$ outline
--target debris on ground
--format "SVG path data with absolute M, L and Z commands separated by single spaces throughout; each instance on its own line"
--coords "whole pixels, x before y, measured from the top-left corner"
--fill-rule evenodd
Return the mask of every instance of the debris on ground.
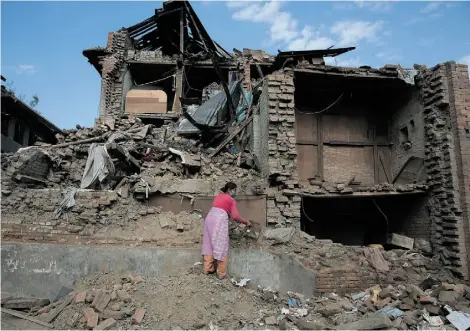
M 296 329 L 305 330 L 320 329 L 345 330 L 349 329 L 362 330 L 391 329 L 406 330 L 410 329 L 427 330 L 437 328 L 441 330 L 465 329 L 470 327 L 470 286 L 440 282 L 427 289 L 407 283 L 384 287 L 377 285 L 366 289 L 362 292 L 342 295 L 333 293 L 321 294 L 310 297 L 293 292 L 281 293 L 252 284 L 246 279 L 219 280 L 213 275 L 203 275 L 201 264 L 195 264 L 188 268 L 158 277 L 146 277 L 130 274 L 95 274 L 76 281 L 73 292 L 43 307 L 24 308 L 20 310 L 38 320 L 50 323 L 57 329 L 210 329 L 248 329 L 261 330 Z M 443 291 L 453 293 L 443 302 L 439 300 Z M 21 300 L 10 296 L 2 302 L 3 306 L 14 300 Z M 47 302 L 32 298 L 20 298 L 28 302 L 35 300 L 43 305 Z

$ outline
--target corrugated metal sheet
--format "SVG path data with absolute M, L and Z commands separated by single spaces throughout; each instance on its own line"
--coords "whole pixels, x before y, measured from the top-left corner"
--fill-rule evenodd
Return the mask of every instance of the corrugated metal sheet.
M 217 116 L 220 111 L 225 112 L 226 110 L 227 97 L 224 91 L 221 91 L 200 106 L 195 112 L 192 117 L 199 123 L 205 125 L 214 126 L 217 122 Z M 199 129 L 193 126 L 187 119 L 183 119 L 179 125 L 177 132 L 179 134 L 195 134 L 199 133 Z M 234 106 L 237 107 L 240 99 L 241 92 L 241 79 L 240 81 L 232 83 L 229 88 L 230 94 L 234 103 Z

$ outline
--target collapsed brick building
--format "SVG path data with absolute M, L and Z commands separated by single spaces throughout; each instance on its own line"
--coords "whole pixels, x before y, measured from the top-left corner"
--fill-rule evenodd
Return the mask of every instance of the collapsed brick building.
M 127 179 L 136 198 L 149 200 L 143 208 L 134 201 L 123 202 L 128 195 L 129 185 L 123 194 L 121 176 L 109 190 L 79 191 L 69 226 L 52 219 L 55 207 L 49 204 L 43 211 L 51 220 L 33 226 L 16 214 L 15 202 L 31 199 L 27 212 L 41 204 L 39 199 L 47 194 L 53 203 L 59 204 L 63 188 L 59 184 L 65 179 L 80 183 L 80 174 L 74 177 L 56 171 L 53 188 L 11 194 L 14 184 L 7 178 L 2 178 L 4 192 L 6 184 L 10 201 L 2 202 L 2 225 L 13 224 L 1 233 L 6 238 L 38 238 L 42 241 L 63 233 L 61 240 L 69 242 L 78 236 L 87 242 L 117 243 L 115 238 L 91 238 L 95 226 L 104 226 L 129 214 L 135 205 L 135 213 L 129 216 L 136 220 L 159 207 L 169 211 L 200 209 L 207 213 L 211 199 L 224 181 L 233 180 L 241 187 L 240 209 L 249 217 L 268 227 L 296 227 L 316 237 L 348 245 L 386 244 L 390 233 L 399 233 L 412 238 L 429 240 L 445 266 L 468 281 L 469 275 L 468 252 L 470 248 L 470 87 L 467 67 L 450 61 L 431 68 L 416 65 L 413 70 L 390 64 L 377 70 L 369 67 L 349 68 L 326 65 L 324 58 L 336 56 L 355 49 L 348 48 L 278 53 L 275 57 L 262 51 L 246 49 L 229 53 L 212 40 L 189 3 L 168 1 L 151 17 L 131 27 L 109 33 L 106 47 L 87 49 L 83 53 L 102 76 L 100 114 L 93 129 L 78 128 L 79 137 L 74 136 L 62 160 L 68 160 L 67 171 L 83 171 L 85 164 L 70 162 L 71 155 L 86 155 L 89 143 L 102 139 L 100 127 L 109 131 L 132 130 L 136 122 L 154 127 L 153 134 L 143 133 L 146 149 L 161 152 L 165 143 L 174 148 L 185 146 L 182 171 L 171 170 L 160 158 L 135 160 L 124 157 L 128 165 L 135 161 L 152 175 L 144 180 Z M 5 172 L 5 176 L 29 175 L 22 162 L 30 157 L 16 155 Z M 35 229 L 42 226 L 52 236 L 38 235 Z M 77 145 L 82 138 L 89 139 L 85 145 Z M 110 208 L 118 199 L 121 207 Z M 358 288 L 358 279 L 349 289 Z M 175 175 L 169 178 L 164 177 L 171 172 Z

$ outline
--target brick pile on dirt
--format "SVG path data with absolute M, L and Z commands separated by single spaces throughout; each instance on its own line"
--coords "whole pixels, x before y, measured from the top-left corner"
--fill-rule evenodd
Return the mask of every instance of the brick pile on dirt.
M 341 295 L 333 293 L 311 296 L 291 292 L 281 293 L 249 283 L 243 287 L 238 287 L 228 279 L 220 281 L 212 275 L 204 276 L 200 263 L 190 267 L 157 277 L 142 277 L 138 275 L 120 274 L 94 274 L 76 282 L 73 291 L 56 302 L 41 301 L 43 307 L 36 306 L 24 310 L 39 319 L 52 323 L 55 329 L 230 329 L 286 330 L 337 329 L 396 329 L 400 330 L 437 328 L 451 330 L 457 329 L 455 316 L 470 312 L 470 288 L 463 284 L 441 282 L 430 277 L 418 286 L 405 283 L 383 287 L 376 285 L 360 292 Z M 14 299 L 2 301 L 3 308 L 16 308 Z

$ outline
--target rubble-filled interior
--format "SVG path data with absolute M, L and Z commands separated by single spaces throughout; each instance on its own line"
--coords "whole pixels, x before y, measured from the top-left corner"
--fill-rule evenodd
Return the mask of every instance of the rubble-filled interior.
M 56 135 L 57 144 L 38 143 L 13 154 L 2 154 L 2 240 L 63 243 L 200 248 L 203 224 L 213 198 L 228 180 L 237 183 L 239 212 L 256 223 L 252 230 L 234 224 L 231 228 L 231 247 L 258 249 L 293 256 L 316 275 L 311 292 L 331 294 L 311 299 L 294 297 L 307 309 L 307 314 L 282 313 L 288 298 L 280 294 L 271 300 L 263 289 L 250 289 L 248 300 L 256 309 L 267 301 L 272 305 L 242 321 L 231 318 L 238 312 L 230 311 L 226 320 L 216 320 L 224 328 L 258 328 L 266 324 L 271 328 L 357 328 L 357 323 L 384 308 L 388 309 L 377 328 L 395 327 L 401 329 L 431 325 L 423 308 L 433 316 L 441 316 L 447 328 L 454 324 L 438 301 L 464 312 L 470 307 L 470 291 L 459 282 L 468 280 L 468 264 L 469 166 L 465 157 L 470 151 L 465 108 L 470 94 L 467 68 L 451 62 L 428 68 L 403 69 L 399 66 L 348 68 L 325 65 L 324 56 L 336 56 L 354 48 L 279 53 L 274 57 L 262 51 L 245 49 L 228 53 L 210 37 L 189 3 L 168 1 L 147 20 L 109 34 L 106 46 L 83 51 L 102 78 L 100 113 L 93 128 L 77 127 Z M 97 321 L 96 307 L 83 306 L 92 302 L 91 298 L 77 302 L 79 309 L 64 305 L 73 313 L 72 324 L 60 317 L 53 327 L 84 327 L 90 320 L 80 312 L 85 308 Z M 125 301 L 119 308 L 99 317 L 100 322 L 122 316 L 120 327 L 131 327 L 135 305 Z M 175 327 L 174 316 L 152 317 L 144 321 L 144 327 Z M 199 278 L 190 273 L 191 282 L 227 289 L 227 285 Z M 92 283 L 111 296 L 115 289 L 98 281 Z M 195 328 L 194 319 L 175 326 Z M 215 303 L 207 309 L 219 309 L 224 303 Z M 209 326 L 210 318 L 203 314 L 204 326 Z M 230 290 L 228 296 L 248 295 Z M 96 294 L 97 288 L 83 290 Z M 51 309 L 65 302 L 53 303 Z

